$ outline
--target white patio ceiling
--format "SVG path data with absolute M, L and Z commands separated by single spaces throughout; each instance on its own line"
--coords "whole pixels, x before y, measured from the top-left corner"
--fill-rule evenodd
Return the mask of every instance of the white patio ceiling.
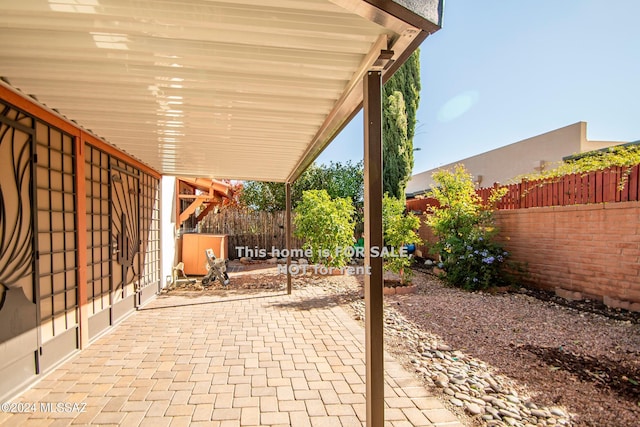
M 0 0 L 0 75 L 11 85 L 164 174 L 186 176 L 283 181 L 294 179 L 320 152 L 358 110 L 363 100 L 361 78 L 370 68 L 382 49 L 393 49 L 395 61 L 402 62 L 437 25 L 397 4 L 407 1 L 307 0 L 168 0 L 164 1 L 94 0 Z M 425 1 L 435 6 L 435 21 L 439 21 L 439 1 Z

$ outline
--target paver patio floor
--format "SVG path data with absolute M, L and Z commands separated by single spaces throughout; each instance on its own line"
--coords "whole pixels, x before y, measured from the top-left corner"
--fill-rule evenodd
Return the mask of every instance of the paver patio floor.
M 365 420 L 365 386 L 364 329 L 319 288 L 309 287 L 292 293 L 239 291 L 213 296 L 162 295 L 121 323 L 12 401 L 36 403 L 36 411 L 28 414 L 0 414 L 0 424 L 4 426 L 32 425 L 44 426 L 92 425 L 151 426 L 362 426 Z M 408 372 L 390 356 L 385 356 L 385 410 L 386 426 L 461 426 L 460 422 Z M 39 404 L 48 403 L 68 403 L 69 412 L 44 412 Z M 73 409 L 71 403 L 80 403 Z

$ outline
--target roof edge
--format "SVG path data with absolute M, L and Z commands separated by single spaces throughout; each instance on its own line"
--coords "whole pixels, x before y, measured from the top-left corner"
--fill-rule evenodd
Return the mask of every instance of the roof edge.
M 343 7 L 350 9 L 367 19 L 384 26 L 393 26 L 392 21 L 396 23 L 400 21 L 414 28 L 410 31 L 399 35 L 398 40 L 387 40 L 388 46 L 380 40 L 374 45 L 356 75 L 361 74 L 367 71 L 373 59 L 377 58 L 381 49 L 392 49 L 396 51 L 395 59 L 383 73 L 383 83 L 387 81 L 429 35 L 441 28 L 443 0 L 366 0 L 362 1 L 348 0 L 331 0 Z M 302 173 L 321 153 L 335 138 L 362 108 L 363 97 L 362 90 L 362 78 L 356 78 L 349 86 L 314 138 L 312 143 L 298 161 L 287 177 L 286 182 L 294 182 Z M 429 18 L 436 19 L 437 23 L 432 22 Z
M 442 23 L 444 0 L 365 0 L 366 2 L 407 23 L 424 31 L 431 33 L 436 31 L 442 27 Z

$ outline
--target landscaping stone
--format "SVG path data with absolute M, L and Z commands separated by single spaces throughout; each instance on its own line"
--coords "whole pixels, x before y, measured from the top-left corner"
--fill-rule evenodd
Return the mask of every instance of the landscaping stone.
M 550 409 L 550 413 L 558 417 L 566 417 L 566 415 L 563 410 L 557 407 L 551 407 Z
M 468 403 L 466 404 L 465 405 L 465 409 L 472 415 L 478 415 L 484 412 L 482 408 L 476 404 L 472 403 Z
M 410 286 L 399 286 L 395 288 L 396 292 L 396 294 L 408 294 L 415 293 L 417 289 L 416 286 L 408 285 Z
M 454 405 L 460 407 L 464 406 L 464 403 L 460 400 L 456 398 L 453 398 L 449 401 Z
M 522 418 L 517 412 L 513 411 L 509 411 L 505 409 L 501 409 L 497 412 L 504 417 L 510 417 L 519 420 L 523 419 Z
M 383 287 L 383 295 L 395 295 L 396 293 L 396 289 L 392 287 L 385 287 L 387 286 Z
M 570 421 L 565 411 L 557 407 L 550 408 L 538 407 L 529 399 L 520 395 L 509 384 L 509 380 L 489 372 L 486 364 L 469 356 L 458 350 L 454 351 L 451 346 L 443 343 L 436 337 L 415 327 L 396 311 L 387 307 L 385 311 L 385 333 L 394 335 L 401 338 L 413 349 L 411 362 L 417 372 L 427 381 L 440 388 L 454 406 L 475 417 L 481 415 L 482 424 L 486 426 L 545 426 L 568 425 Z M 362 300 L 351 303 L 357 318 L 364 318 L 364 304 Z
M 435 376 L 435 378 L 434 383 L 438 386 L 442 388 L 448 387 L 449 383 L 449 378 L 444 373 L 440 373 Z
M 531 415 L 536 417 L 539 418 L 546 418 L 550 417 L 550 414 L 548 412 L 541 410 L 537 409 L 533 409 L 531 410 L 530 411 Z
M 515 404 L 519 404 L 520 402 L 520 400 L 515 396 L 511 395 L 507 395 L 506 397 L 508 401 Z

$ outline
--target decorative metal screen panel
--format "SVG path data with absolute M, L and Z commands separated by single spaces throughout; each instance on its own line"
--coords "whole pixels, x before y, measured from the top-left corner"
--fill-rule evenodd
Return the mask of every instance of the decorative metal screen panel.
M 141 273 L 140 264 L 140 217 L 139 194 L 140 190 L 139 171 L 121 160 L 111 158 L 111 206 L 112 212 L 111 223 L 112 227 L 111 232 L 113 248 L 112 257 L 112 273 L 114 304 L 134 294 Z
M 36 193 L 37 208 L 39 301 L 42 343 L 67 330 L 78 326 L 77 298 L 76 193 L 74 178 L 74 142 L 72 137 L 40 121 L 36 125 Z
M 142 288 L 152 285 L 160 285 L 160 210 L 159 190 L 160 180 L 147 174 L 142 174 L 141 181 L 141 197 L 140 201 L 141 205 L 141 231 L 142 275 L 139 285 Z
M 32 139 L 34 119 L 0 102 L 0 246 L 0 311 L 6 300 L 6 290 L 21 287 L 29 300 L 33 301 L 32 289 L 33 285 L 31 276 L 33 272 L 33 212 L 31 203 L 32 195 Z
M 110 293 L 111 263 L 111 226 L 109 176 L 109 155 L 91 145 L 85 145 L 85 175 L 87 206 L 86 218 L 87 226 L 87 294 L 90 316 L 111 306 Z
M 15 108 L 0 102 L 0 396 L 6 399 L 21 385 L 37 374 L 39 369 L 38 352 L 40 345 L 38 318 L 36 270 L 36 245 L 34 197 L 34 171 L 33 158 L 35 139 L 35 119 Z
M 87 144 L 85 154 L 85 176 L 87 199 L 87 278 L 89 310 L 90 316 L 110 307 L 143 288 L 160 284 L 160 232 L 159 179 L 140 171 L 123 161 Z

